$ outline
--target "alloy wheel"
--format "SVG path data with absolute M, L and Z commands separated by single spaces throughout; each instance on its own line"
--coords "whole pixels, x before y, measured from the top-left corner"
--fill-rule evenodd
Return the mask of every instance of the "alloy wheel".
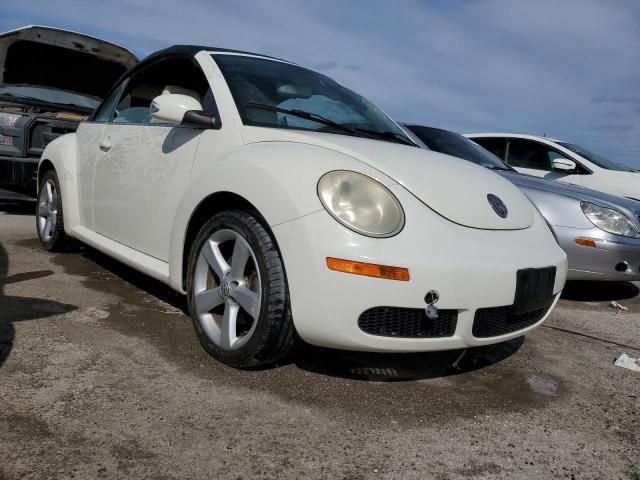
M 236 350 L 246 343 L 252 336 L 260 316 L 262 289 L 260 274 L 255 254 L 246 239 L 233 230 L 225 229 L 214 232 L 204 243 L 198 257 L 193 280 L 193 294 L 198 319 L 206 335 L 215 345 L 224 350 Z
M 54 182 L 50 178 L 46 180 L 41 188 L 38 199 L 37 217 L 37 224 L 40 237 L 43 241 L 48 241 L 53 237 L 56 227 L 58 212 L 58 193 Z

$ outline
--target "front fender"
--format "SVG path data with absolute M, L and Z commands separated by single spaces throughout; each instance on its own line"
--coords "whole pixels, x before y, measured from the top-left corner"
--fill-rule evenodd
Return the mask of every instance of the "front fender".
M 580 208 L 580 200 L 572 196 L 560 194 L 543 190 L 522 188 L 523 192 L 534 204 L 549 224 L 553 226 L 566 227 L 582 229 L 592 228 L 593 226 L 589 221 Z
M 333 170 L 353 170 L 370 176 L 385 185 L 393 185 L 394 181 L 362 162 L 352 157 L 323 147 L 291 142 L 262 142 L 239 146 L 222 158 L 212 160 L 211 152 L 215 152 L 215 145 L 207 146 L 205 137 L 199 146 L 190 185 L 180 203 L 174 221 L 170 249 L 170 273 L 171 287 L 182 291 L 182 266 L 185 237 L 191 216 L 201 202 L 217 192 L 228 192 L 240 196 L 256 207 L 271 228 L 323 209 L 317 194 L 317 182 L 323 174 Z
M 64 207 L 64 226 L 66 234 L 71 234 L 74 227 L 79 224 L 80 218 L 77 182 L 78 182 L 77 165 L 77 137 L 75 133 L 68 133 L 54 140 L 46 146 L 41 156 L 38 168 L 38 184 L 39 186 L 44 164 L 49 161 L 53 166 L 57 174 L 60 185 L 60 193 Z

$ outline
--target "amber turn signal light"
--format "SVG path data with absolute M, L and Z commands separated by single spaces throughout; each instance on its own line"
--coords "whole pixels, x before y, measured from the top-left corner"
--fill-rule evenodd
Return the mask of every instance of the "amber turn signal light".
M 367 263 L 327 257 L 326 259 L 327 265 L 330 270 L 346 273 L 384 279 L 402 281 L 409 281 L 409 270 L 406 268 L 382 265 Z
M 582 238 L 576 238 L 575 241 L 576 244 L 580 245 L 585 247 L 596 248 L 596 244 L 594 240 Z

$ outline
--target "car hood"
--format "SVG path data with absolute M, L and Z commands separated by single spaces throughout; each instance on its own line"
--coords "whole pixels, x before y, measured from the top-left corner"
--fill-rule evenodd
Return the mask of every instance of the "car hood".
M 257 127 L 244 127 L 243 140 L 247 143 L 273 141 L 303 143 L 329 149 L 352 157 L 372 167 L 402 186 L 435 212 L 455 223 L 472 228 L 498 230 L 510 230 L 525 229 L 532 225 L 534 218 L 533 206 L 520 190 L 510 182 L 484 168 L 456 158 L 415 147 L 364 138 L 335 134 Z M 502 219 L 494 210 L 488 200 L 488 194 L 496 195 L 507 206 L 508 216 Z
M 103 40 L 82 34 L 54 28 L 39 26 L 29 26 L 0 34 L 0 84 L 11 85 L 25 85 L 63 90 L 99 98 L 103 97 L 115 82 L 125 71 L 138 63 L 136 56 L 127 49 Z
M 636 222 L 640 211 L 640 202 L 633 200 L 608 194 L 603 192 L 593 190 L 580 186 L 558 181 L 553 181 L 521 173 L 508 171 L 499 171 L 501 176 L 526 191 L 527 189 L 534 190 L 541 192 L 548 192 L 557 195 L 574 198 L 578 201 L 583 201 L 593 203 L 604 207 L 616 209 L 626 214 Z

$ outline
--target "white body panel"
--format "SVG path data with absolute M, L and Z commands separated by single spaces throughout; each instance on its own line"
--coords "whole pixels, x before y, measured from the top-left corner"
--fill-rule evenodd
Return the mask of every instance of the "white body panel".
M 472 337 L 471 328 L 476 308 L 513 304 L 517 269 L 557 265 L 558 271 L 554 293 L 558 294 L 563 288 L 566 277 L 566 256 L 560 248 L 549 248 L 555 242 L 543 219 L 536 213 L 532 229 L 505 232 L 471 229 L 450 223 L 443 227 L 441 218 L 426 208 L 400 186 L 390 187 L 404 206 L 408 219 L 412 219 L 400 234 L 389 239 L 380 240 L 363 237 L 341 227 L 323 210 L 274 228 L 286 264 L 291 293 L 292 310 L 299 333 L 307 342 L 353 350 L 404 351 L 440 350 L 487 344 L 521 335 L 523 330 L 500 338 L 479 339 Z M 457 329 L 453 337 L 434 339 L 400 339 L 369 335 L 358 329 L 357 318 L 362 312 L 374 306 L 424 308 L 424 293 L 432 288 L 441 293 L 438 308 L 460 310 Z M 398 282 L 348 275 L 327 270 L 324 258 L 328 256 L 353 259 L 381 264 L 410 266 L 411 278 L 410 282 Z
M 557 171 L 549 171 L 513 166 L 517 171 L 551 180 L 556 180 L 583 186 L 591 189 L 626 198 L 640 199 L 640 176 L 637 172 L 609 170 L 601 167 L 589 160 L 557 143 L 559 140 L 551 138 L 532 135 L 501 133 L 482 133 L 478 134 L 466 134 L 465 136 L 471 139 L 478 138 L 496 138 L 529 140 L 541 143 L 559 151 L 568 158 L 585 167 L 593 173 L 585 174 L 574 174 Z
M 67 233 L 183 292 L 184 244 L 193 211 L 207 198 L 219 192 L 231 192 L 253 205 L 270 226 L 281 253 L 288 279 L 294 323 L 299 334 L 311 344 L 350 349 L 386 351 L 413 351 L 454 348 L 498 342 L 524 333 L 528 328 L 502 337 L 475 339 L 471 333 L 471 322 L 477 308 L 512 305 L 515 294 L 516 274 L 519 269 L 554 266 L 557 270 L 554 294 L 560 293 L 566 279 L 566 256 L 528 200 L 511 183 L 480 167 L 411 146 L 334 134 L 244 126 L 223 76 L 208 53 L 195 55 L 214 92 L 222 128 L 206 130 L 152 125 L 86 123 L 75 133 L 52 142 L 43 153 L 42 162 L 51 162 L 60 176 Z M 324 210 L 316 192 L 319 177 L 332 170 L 351 170 L 370 176 L 389 188 L 402 204 L 406 218 L 405 228 L 393 238 L 376 239 L 359 235 L 339 224 Z M 369 335 L 358 329 L 357 318 L 366 309 L 378 306 L 425 308 L 424 295 L 429 288 L 440 291 L 439 308 L 460 310 L 457 332 L 450 338 L 412 340 Z M 330 271 L 326 267 L 327 256 L 406 267 L 412 274 L 408 282 L 375 279 Z M 487 193 L 499 195 L 510 210 L 508 218 L 500 218 L 488 204 Z
M 111 146 L 107 152 L 100 151 L 97 157 L 94 180 L 94 219 L 96 232 L 129 247 L 168 263 L 169 245 L 173 222 L 177 207 L 189 184 L 192 166 L 201 130 L 186 128 L 155 125 L 146 126 L 111 124 L 104 129 L 101 144 Z

